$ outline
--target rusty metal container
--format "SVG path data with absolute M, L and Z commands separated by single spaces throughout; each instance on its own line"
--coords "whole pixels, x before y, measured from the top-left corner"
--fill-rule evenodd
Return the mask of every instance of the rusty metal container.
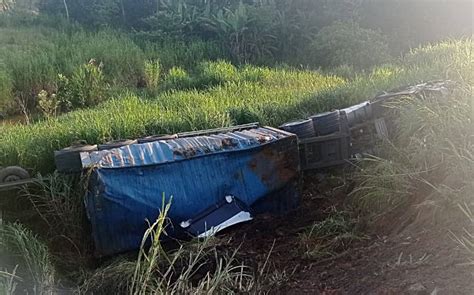
M 194 218 L 202 212 L 220 203 L 227 195 L 237 199 L 245 206 L 252 207 L 257 201 L 282 189 L 297 178 L 300 169 L 297 137 L 293 134 L 269 127 L 260 127 L 256 125 L 247 125 L 231 128 L 178 134 L 178 138 L 162 140 L 140 144 L 134 144 L 111 150 L 83 154 L 82 162 L 85 167 L 93 167 L 90 182 L 89 192 L 86 197 L 86 209 L 91 223 L 96 252 L 100 257 L 139 248 L 144 231 L 148 228 L 147 220 L 152 221 L 156 219 L 164 202 L 171 204 L 168 216 L 171 221 L 175 225 Z M 166 229 L 169 234 L 173 235 L 173 226 Z

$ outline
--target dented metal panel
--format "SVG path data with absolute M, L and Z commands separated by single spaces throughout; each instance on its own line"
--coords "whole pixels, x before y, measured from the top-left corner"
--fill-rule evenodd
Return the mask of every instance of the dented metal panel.
M 269 143 L 288 136 L 288 133 L 279 132 L 274 129 L 257 127 L 253 129 L 225 133 L 205 135 L 157 141 L 148 143 L 134 144 L 114 149 L 81 154 L 81 159 L 84 167 L 88 167 L 93 166 L 101 168 L 121 168 L 160 164 L 193 158 L 216 153 L 249 149 Z
M 299 158 L 296 135 L 264 126 L 237 131 L 188 137 L 143 144 L 137 144 L 112 150 L 105 153 L 99 152 L 83 158 L 83 163 L 93 166 L 89 192 L 86 198 L 86 208 L 91 224 L 97 253 L 100 257 L 138 248 L 147 225 L 146 220 L 153 221 L 158 215 L 163 202 L 172 203 L 168 215 L 175 227 L 168 227 L 167 231 L 171 236 L 179 234 L 179 223 L 193 218 L 208 208 L 222 201 L 225 196 L 235 196 L 246 206 L 251 206 L 266 195 L 279 190 L 297 177 L 299 172 Z

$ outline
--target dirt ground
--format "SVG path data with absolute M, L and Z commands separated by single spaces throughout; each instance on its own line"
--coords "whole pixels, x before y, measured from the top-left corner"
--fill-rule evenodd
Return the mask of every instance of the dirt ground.
M 340 178 L 330 178 L 326 175 L 317 174 L 304 176 L 302 204 L 299 209 L 287 216 L 278 217 L 260 216 L 253 222 L 242 226 L 231 234 L 234 245 L 240 246 L 239 252 L 246 261 L 260 270 L 263 266 L 272 273 L 272 286 L 280 294 L 474 294 L 474 265 L 467 264 L 471 256 L 451 237 L 462 234 L 463 227 L 468 227 L 467 220 L 457 208 L 438 210 L 422 210 L 415 200 L 411 206 L 366 226 L 362 231 L 363 238 L 329 256 L 315 259 L 305 258 L 301 249 L 301 233 L 310 225 L 325 218 L 331 210 L 342 207 L 348 200 L 349 185 Z M 335 189 L 323 190 L 330 187 Z

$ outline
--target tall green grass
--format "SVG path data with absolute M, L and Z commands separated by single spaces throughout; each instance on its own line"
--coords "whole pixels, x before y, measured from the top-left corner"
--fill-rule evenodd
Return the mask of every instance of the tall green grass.
M 127 37 L 116 32 L 108 31 L 101 31 L 94 33 L 78 30 L 74 32 L 66 32 L 44 28 L 0 28 L 0 62 L 12 82 L 12 90 L 16 95 L 31 96 L 36 94 L 43 89 L 50 91 L 54 89 L 58 74 L 71 75 L 77 67 L 94 59 L 104 64 L 104 72 L 110 82 L 134 86 L 144 77 L 144 52 Z
M 101 105 L 97 108 L 73 112 L 57 118 L 37 123 L 29 126 L 21 125 L 5 127 L 1 135 L 0 160 L 1 165 L 19 164 L 46 173 L 54 168 L 52 154 L 53 150 L 66 146 L 79 138 L 91 143 L 103 142 L 115 138 L 132 138 L 155 133 L 167 133 L 205 128 L 227 126 L 234 123 L 228 111 L 234 108 L 250 109 L 258 115 L 258 119 L 266 124 L 276 125 L 290 119 L 308 115 L 308 109 L 297 104 L 313 101 L 313 93 L 327 93 L 345 81 L 335 77 L 326 77 L 317 73 L 282 70 L 272 70 L 266 69 L 264 80 L 260 82 L 232 81 L 205 91 L 192 90 L 167 92 L 153 99 L 142 99 L 131 93 L 126 93 Z M 249 75 L 248 69 L 242 72 Z M 20 141 L 26 145 L 20 146 Z
M 114 294 L 131 294 L 135 295 L 146 294 L 232 294 L 251 293 L 259 291 L 258 280 L 253 272 L 246 266 L 238 262 L 235 250 L 230 253 L 217 253 L 214 238 L 209 238 L 202 241 L 195 241 L 180 245 L 177 249 L 166 252 L 160 241 L 161 236 L 166 232 L 166 214 L 169 208 L 169 204 L 162 208 L 160 215 L 144 234 L 141 247 L 136 259 L 128 259 L 124 257 L 120 257 L 108 264 L 94 271 L 80 288 L 83 293 Z M 266 270 L 264 265 L 260 270 L 262 277 Z
M 21 290 L 25 293 L 46 294 L 52 294 L 56 281 L 56 273 L 52 263 L 50 254 L 45 244 L 37 238 L 33 232 L 20 224 L 17 223 L 13 224 L 0 224 L 0 257 L 2 264 L 0 270 L 0 291 L 4 291 L 14 293 L 15 289 Z
M 472 121 L 474 100 L 472 93 L 472 78 L 464 75 L 462 81 L 469 84 L 460 83 L 455 91 L 443 97 L 427 94 L 421 98 L 403 97 L 389 105 L 397 111 L 398 115 L 395 121 L 397 130 L 393 142 L 384 146 L 385 150 L 384 158 L 371 158 L 364 161 L 364 169 L 358 173 L 359 185 L 352 194 L 362 207 L 375 214 L 384 214 L 398 208 L 403 208 L 415 198 L 420 202 L 425 201 L 439 208 L 447 206 L 452 206 L 472 197 L 474 173 L 474 126 Z
M 145 65 L 147 60 L 159 60 L 162 67 L 167 70 L 175 66 L 182 66 L 188 70 L 193 68 L 203 60 L 210 60 L 225 57 L 225 52 L 216 44 L 200 41 L 181 42 L 169 40 L 162 40 L 155 42 L 140 40 L 134 40 L 128 35 L 115 30 L 103 29 L 93 32 L 84 30 L 78 26 L 66 23 L 49 23 L 39 20 L 34 24 L 12 21 L 8 21 L 8 16 L 0 15 L 0 111 L 14 113 L 18 108 L 14 102 L 19 99 L 33 112 L 36 105 L 35 96 L 43 89 L 51 93 L 57 91 L 57 82 L 59 74 L 70 76 L 77 68 L 93 59 L 104 65 L 104 72 L 107 82 L 118 88 L 132 88 L 146 86 L 150 67 Z
M 0 165 L 20 165 L 37 171 L 48 172 L 53 170 L 53 150 L 67 146 L 78 139 L 83 139 L 90 143 L 97 143 L 116 138 L 132 138 L 155 133 L 167 133 L 225 126 L 242 122 L 240 113 L 250 113 L 249 119 L 258 120 L 265 124 L 276 126 L 288 120 L 303 118 L 311 114 L 345 106 L 370 98 L 378 92 L 403 85 L 434 79 L 450 78 L 472 85 L 473 45 L 472 39 L 458 41 L 454 41 L 416 50 L 397 64 L 380 67 L 367 74 L 359 74 L 349 82 L 334 76 L 326 76 L 316 72 L 285 69 L 269 69 L 248 66 L 237 70 L 230 76 L 235 78 L 221 81 L 209 89 L 200 91 L 194 89 L 179 91 L 173 90 L 159 95 L 151 99 L 143 99 L 132 93 L 125 93 L 93 109 L 76 111 L 54 119 L 37 123 L 30 126 L 13 126 L 4 128 L 0 136 Z M 210 69 L 222 79 L 221 71 L 234 71 L 221 65 Z M 214 79 L 212 75 L 207 76 Z

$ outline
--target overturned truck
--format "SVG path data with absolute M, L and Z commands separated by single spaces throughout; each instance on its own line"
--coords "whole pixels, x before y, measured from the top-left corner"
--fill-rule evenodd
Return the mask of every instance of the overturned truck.
M 299 200 L 297 181 L 301 170 L 319 169 L 343 164 L 366 154 L 376 153 L 377 142 L 389 139 L 393 128 L 394 109 L 386 106 L 398 98 L 408 96 L 422 99 L 426 94 L 447 95 L 455 84 L 450 81 L 434 81 L 413 86 L 409 86 L 382 93 L 371 100 L 343 109 L 314 115 L 304 120 L 283 124 L 279 128 L 263 127 L 256 123 L 226 128 L 168 135 L 157 135 L 135 140 L 115 141 L 100 145 L 77 145 L 55 152 L 57 171 L 66 173 L 90 173 L 85 205 L 90 222 L 97 256 L 106 256 L 139 248 L 143 233 L 157 217 L 165 204 L 171 204 L 167 217 L 166 236 L 171 238 L 201 237 L 210 235 L 235 224 L 251 220 L 254 215 L 263 212 L 285 213 L 296 207 Z M 18 167 L 8 167 L 0 171 L 0 191 L 19 187 L 32 182 L 27 172 Z
M 148 226 L 147 220 L 153 223 L 165 203 L 171 204 L 167 217 L 170 222 L 166 229 L 166 233 L 169 237 L 178 238 L 185 236 L 207 236 L 234 224 L 250 220 L 256 212 L 286 210 L 297 205 L 298 195 L 295 189 L 291 189 L 299 174 L 299 169 L 297 137 L 293 134 L 269 127 L 259 127 L 257 123 L 233 128 L 212 130 L 194 133 L 183 133 L 174 139 L 165 139 L 83 154 L 81 159 L 84 167 L 92 167 L 88 192 L 86 198 L 86 210 L 91 223 L 93 237 L 97 254 L 101 256 L 135 249 L 139 246 L 144 232 Z M 276 196 L 281 192 L 283 197 Z

